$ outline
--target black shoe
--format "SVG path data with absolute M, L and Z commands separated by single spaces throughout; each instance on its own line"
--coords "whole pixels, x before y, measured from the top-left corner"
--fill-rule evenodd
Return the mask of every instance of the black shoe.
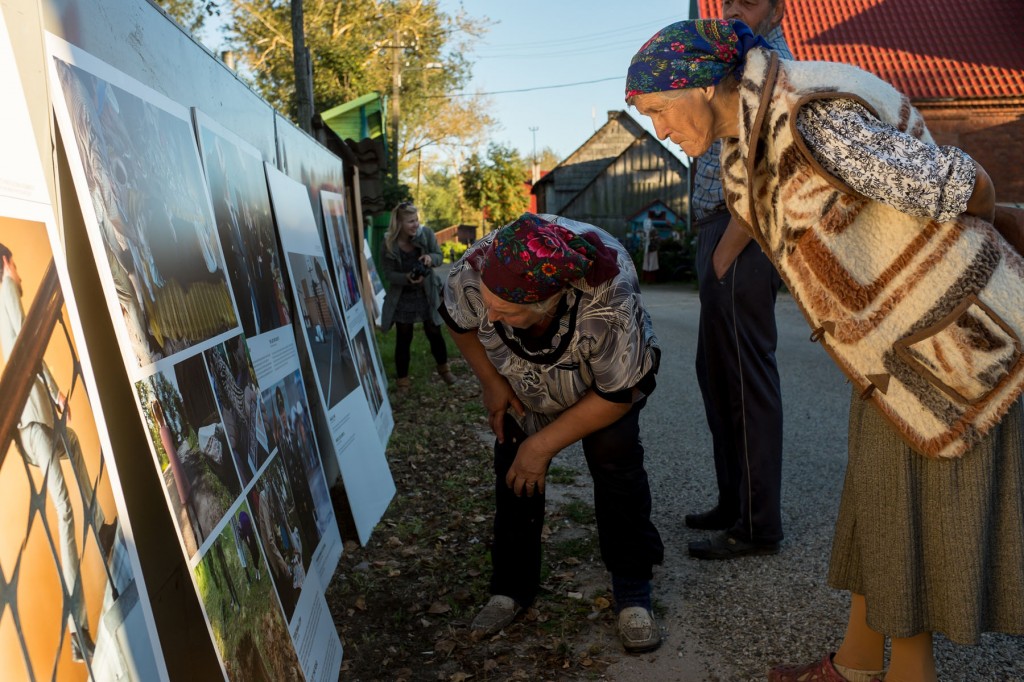
M 685 525 L 689 528 L 703 530 L 726 530 L 732 527 L 735 522 L 737 517 L 734 515 L 725 514 L 719 506 L 715 507 L 703 513 L 691 514 L 687 514 L 684 518 Z
M 724 531 L 714 536 L 709 540 L 694 541 L 688 544 L 688 551 L 690 556 L 698 559 L 715 560 L 733 559 L 748 556 L 776 554 L 779 550 L 779 542 L 765 543 L 755 543 L 737 538 Z

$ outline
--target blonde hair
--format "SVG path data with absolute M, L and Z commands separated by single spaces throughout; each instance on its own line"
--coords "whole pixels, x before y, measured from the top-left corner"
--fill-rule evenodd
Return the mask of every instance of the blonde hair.
M 400 227 L 401 220 L 410 215 L 414 215 L 418 214 L 418 208 L 411 202 L 402 202 L 392 210 L 390 220 L 389 227 L 385 235 L 384 241 L 386 250 L 389 251 L 393 250 Z

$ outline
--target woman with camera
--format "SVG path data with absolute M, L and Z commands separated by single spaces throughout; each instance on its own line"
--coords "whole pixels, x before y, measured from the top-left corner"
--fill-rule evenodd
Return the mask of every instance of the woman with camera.
M 448 366 L 447 348 L 440 327 L 442 321 L 439 313 L 441 281 L 432 268 L 442 263 L 442 253 L 432 230 L 420 226 L 417 208 L 410 202 L 402 202 L 392 211 L 390 225 L 384 240 L 381 263 L 382 277 L 386 285 L 385 301 L 382 309 L 381 330 L 386 333 L 394 323 L 396 330 L 395 357 L 398 393 L 406 393 L 410 386 L 409 369 L 411 344 L 415 322 L 422 322 L 439 375 L 446 384 L 451 385 L 457 381 Z

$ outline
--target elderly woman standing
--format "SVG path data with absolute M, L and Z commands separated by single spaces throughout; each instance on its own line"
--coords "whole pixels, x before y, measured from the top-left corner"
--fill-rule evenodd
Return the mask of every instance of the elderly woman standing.
M 546 471 L 552 459 L 568 445 L 580 440 L 594 481 L 594 501 L 602 559 L 612 576 L 620 639 L 628 652 L 641 652 L 657 648 L 661 638 L 651 612 L 652 567 L 663 560 L 663 545 L 651 518 L 651 497 L 639 432 L 639 413 L 654 388 L 660 353 L 629 254 L 614 238 L 595 228 L 556 217 L 526 214 L 479 241 L 453 267 L 445 286 L 442 312 L 458 347 L 480 381 L 490 425 L 495 435 L 495 476 L 496 508 L 492 554 L 491 599 L 472 623 L 472 635 L 480 637 L 497 633 L 533 602 L 539 588 Z
M 741 22 L 683 21 L 660 30 L 634 57 L 627 77 L 627 101 L 652 118 L 659 136 L 677 142 L 690 157 L 702 154 L 715 138 L 723 138 L 722 171 L 729 209 L 773 261 L 813 329 L 811 339 L 822 343 L 854 385 L 849 432 L 849 460 L 831 557 L 829 584 L 852 593 L 848 627 L 839 650 L 811 664 L 773 668 L 770 681 L 881 679 L 886 636 L 893 640 L 887 682 L 936 680 L 931 632 L 939 631 L 955 642 L 975 643 L 983 631 L 1024 634 L 1024 421 L 1020 396 L 1024 383 L 1021 338 L 1024 333 L 1024 260 L 993 227 L 994 191 L 986 172 L 960 149 L 935 146 L 918 112 L 894 88 L 860 69 L 838 64 L 779 61 Z

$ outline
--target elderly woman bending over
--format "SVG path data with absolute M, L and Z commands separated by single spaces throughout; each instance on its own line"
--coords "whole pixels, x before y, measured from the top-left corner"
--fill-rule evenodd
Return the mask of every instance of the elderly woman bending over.
M 960 149 L 935 146 L 921 117 L 905 96 L 872 75 L 848 65 L 780 60 L 740 22 L 704 20 L 674 23 L 659 32 L 635 54 L 627 76 L 626 100 L 652 119 L 660 138 L 669 138 L 695 158 L 722 137 L 722 176 L 729 209 L 772 259 L 813 330 L 811 340 L 822 343 L 855 387 L 850 412 L 848 463 L 831 556 L 829 584 L 852 593 L 846 634 L 838 651 L 808 665 L 776 667 L 769 680 L 869 680 L 883 677 L 884 638 L 893 640 L 887 682 L 936 680 L 931 632 L 939 631 L 955 642 L 975 643 L 983 631 L 1024 634 L 1024 421 L 1020 396 L 1024 381 L 1021 341 L 1024 330 L 1024 260 L 993 227 L 994 191 L 987 173 Z
M 632 259 L 615 239 L 595 228 L 556 217 L 526 214 L 479 241 L 453 266 L 445 286 L 442 313 L 461 352 L 480 381 L 491 428 L 495 434 L 496 509 L 492 553 L 491 599 L 472 623 L 472 635 L 480 637 L 497 633 L 534 601 L 540 580 L 545 478 L 549 463 L 561 450 L 580 439 L 594 482 L 594 501 L 602 559 L 612 575 L 620 638 L 628 652 L 650 651 L 660 643 L 660 632 L 651 615 L 651 568 L 663 560 L 663 545 L 651 518 L 651 498 L 639 434 L 639 413 L 654 388 L 660 350 L 641 298 Z

